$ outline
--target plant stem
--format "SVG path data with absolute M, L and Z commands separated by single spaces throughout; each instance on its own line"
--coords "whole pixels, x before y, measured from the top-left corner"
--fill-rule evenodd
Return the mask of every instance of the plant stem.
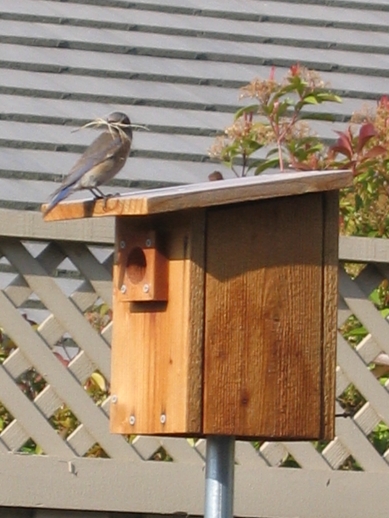
M 238 173 L 233 165 L 231 165 L 231 169 L 235 175 L 236 177 L 240 177 L 239 173 Z
M 243 159 L 242 172 L 241 176 L 244 177 L 245 177 L 247 173 L 246 174 L 247 160 L 247 155 L 245 151 L 243 151 L 242 156 Z

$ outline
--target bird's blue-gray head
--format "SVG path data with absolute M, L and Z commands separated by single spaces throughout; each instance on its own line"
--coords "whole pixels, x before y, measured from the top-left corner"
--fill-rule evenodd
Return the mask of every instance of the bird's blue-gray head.
M 122 132 L 130 139 L 132 139 L 132 132 L 131 123 L 129 117 L 125 114 L 121 112 L 113 112 L 106 118 L 106 122 L 109 130 L 112 131 L 112 130 L 116 131 L 120 134 Z

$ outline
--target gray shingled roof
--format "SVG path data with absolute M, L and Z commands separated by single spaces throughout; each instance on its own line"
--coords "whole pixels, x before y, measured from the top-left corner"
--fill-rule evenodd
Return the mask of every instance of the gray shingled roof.
M 96 135 L 93 130 L 71 131 L 93 118 L 118 109 L 127 113 L 134 123 L 147 125 L 151 131 L 136 130 L 134 138 L 132 157 L 112 183 L 111 192 L 124 191 L 135 187 L 204 181 L 214 168 L 206 154 L 215 134 L 231 121 L 231 115 L 239 105 L 238 88 L 257 76 L 267 76 L 271 65 L 277 66 L 280 73 L 297 61 L 317 70 L 346 101 L 341 105 L 331 105 L 339 125 L 366 99 L 373 100 L 388 91 L 389 59 L 389 0 L 284 1 L 236 0 L 164 0 L 161 4 L 147 0 L 76 0 L 72 2 L 51 0 L 0 0 L 0 206 L 36 209 L 50 194 L 84 148 Z M 317 128 L 324 136 L 331 137 L 330 131 L 318 122 Z

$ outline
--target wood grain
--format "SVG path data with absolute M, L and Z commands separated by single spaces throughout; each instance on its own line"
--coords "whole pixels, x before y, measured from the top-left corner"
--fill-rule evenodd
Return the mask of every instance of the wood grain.
M 335 190 L 351 184 L 352 178 L 351 171 L 316 171 L 314 172 L 293 172 L 264 175 L 213 182 L 207 182 L 175 187 L 136 192 L 118 197 L 112 197 L 105 200 L 87 200 L 67 201 L 59 204 L 45 217 L 45 221 L 51 221 L 93 217 L 110 216 L 144 215 L 153 214 L 250 201 L 275 197 L 288 196 L 320 191 Z
M 322 432 L 322 397 L 323 369 L 322 365 L 323 277 L 322 269 L 323 253 L 323 194 L 312 194 L 304 196 L 285 198 L 210 210 L 207 219 L 205 337 L 204 376 L 204 433 L 280 439 L 298 439 L 319 438 Z
M 204 281 L 203 266 L 204 212 L 197 211 L 185 216 L 170 215 L 150 218 L 118 218 L 116 242 L 119 243 L 139 231 L 143 232 L 153 229 L 163 242 L 168 260 L 168 275 L 169 281 L 167 302 L 123 302 L 118 295 L 120 267 L 116 259 L 114 270 L 114 316 L 112 358 L 112 394 L 117 395 L 117 403 L 111 406 L 111 431 L 119 433 L 163 434 L 199 434 L 201 430 L 202 387 L 201 383 L 203 335 L 203 287 Z
M 321 438 L 328 440 L 333 439 L 335 432 L 335 414 L 336 368 L 337 327 L 338 305 L 338 266 L 339 242 L 338 238 L 339 232 L 339 191 L 333 191 L 323 193 L 324 204 L 323 209 L 324 222 L 323 235 L 323 339 L 322 337 L 323 347 L 322 367 L 323 371 L 322 396 L 322 423 Z

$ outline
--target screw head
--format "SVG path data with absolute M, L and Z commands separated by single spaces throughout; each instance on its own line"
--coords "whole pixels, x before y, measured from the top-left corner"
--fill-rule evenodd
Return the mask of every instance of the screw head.
M 130 415 L 129 420 L 130 425 L 132 426 L 134 425 L 136 420 L 134 415 Z
M 150 291 L 150 287 L 149 284 L 144 284 L 143 287 L 143 291 L 144 293 L 148 293 Z
M 123 240 L 121 241 L 120 242 L 120 248 L 123 249 L 125 248 L 126 244 L 127 243 Z
M 123 284 L 120 289 L 120 292 L 123 294 L 125 294 L 127 290 L 126 286 Z
M 111 398 L 111 403 L 116 404 L 118 400 L 118 396 L 116 395 L 112 395 Z
M 146 247 L 151 247 L 152 241 L 150 238 L 147 238 L 145 242 Z
M 165 424 L 166 422 L 166 416 L 165 414 L 161 414 L 160 419 L 161 424 Z

